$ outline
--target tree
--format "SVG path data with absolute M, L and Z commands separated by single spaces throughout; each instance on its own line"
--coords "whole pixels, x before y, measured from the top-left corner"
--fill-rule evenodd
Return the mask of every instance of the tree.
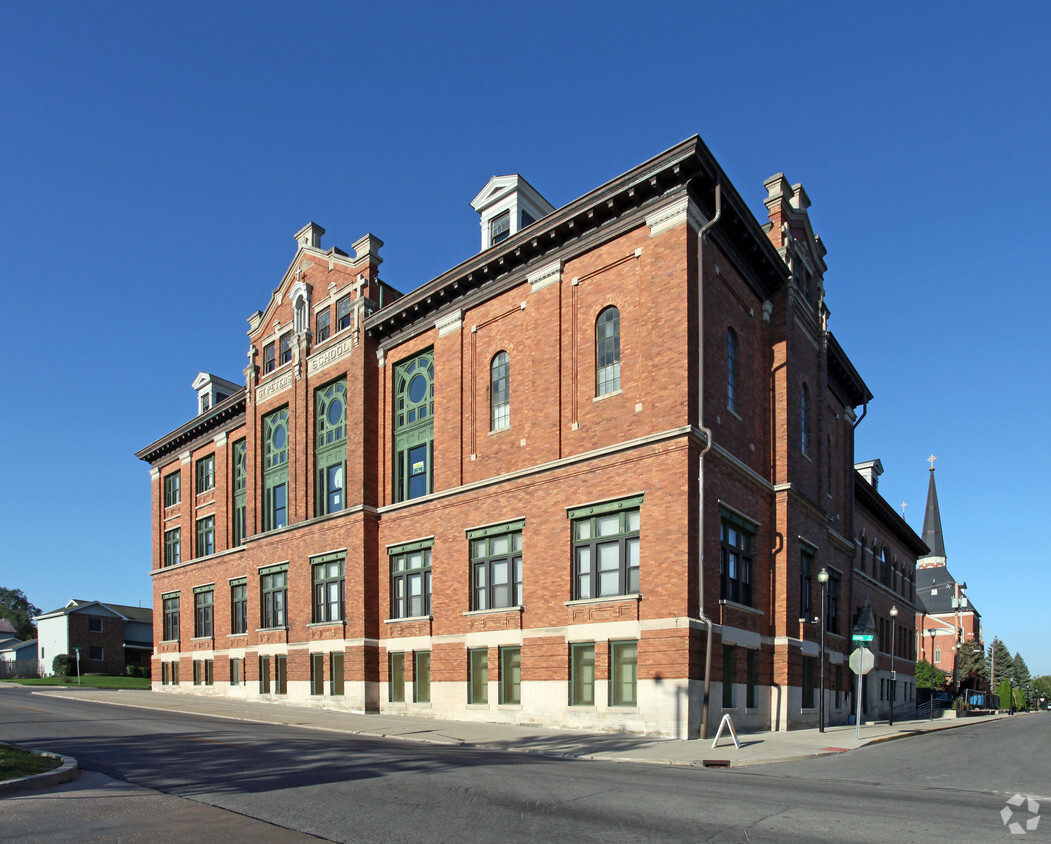
M 984 652 L 980 642 L 976 640 L 969 640 L 960 646 L 957 659 L 957 674 L 961 688 L 980 689 L 985 688 L 988 678 L 988 670 L 986 665 Z
M 943 690 L 947 679 L 947 675 L 939 669 L 933 667 L 925 660 L 916 661 L 915 670 L 916 689 L 930 689 L 931 685 L 931 673 L 934 672 L 934 686 L 935 690 Z
M 988 671 L 990 678 L 990 684 L 992 688 L 996 689 L 1013 674 L 1013 660 L 1007 647 L 998 637 L 994 637 L 993 641 L 990 645 L 988 651 Z
M 1051 702 L 1051 675 L 1043 675 L 1033 679 L 1032 683 L 1038 702 L 1040 698 L 1044 698 L 1044 706 Z
M 1013 659 L 1014 676 L 1015 686 L 1023 686 L 1031 681 L 1030 672 L 1024 660 L 1017 651 Z
M 75 656 L 68 654 L 60 654 L 55 656 L 52 662 L 52 670 L 54 674 L 64 677 L 74 676 L 77 672 L 77 662 Z
M 15 635 L 25 642 L 36 638 L 36 626 L 32 619 L 36 616 L 41 614 L 41 610 L 29 602 L 27 598 L 20 589 L 9 589 L 0 587 L 0 617 L 10 621 L 15 630 Z

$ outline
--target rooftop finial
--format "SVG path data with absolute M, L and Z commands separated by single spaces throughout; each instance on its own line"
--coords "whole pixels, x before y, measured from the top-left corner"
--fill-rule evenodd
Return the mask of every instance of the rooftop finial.
M 934 472 L 934 463 L 938 458 L 932 454 L 927 460 L 931 465 L 930 467 L 930 471 Z

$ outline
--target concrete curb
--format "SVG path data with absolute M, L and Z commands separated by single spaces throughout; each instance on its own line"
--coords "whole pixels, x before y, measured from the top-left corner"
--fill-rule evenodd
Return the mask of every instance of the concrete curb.
M 0 781 L 0 796 L 27 790 L 46 788 L 72 781 L 79 776 L 79 768 L 77 760 L 71 757 L 46 751 L 40 751 L 9 744 L 3 744 L 2 746 L 26 751 L 34 755 L 58 759 L 61 763 L 57 768 L 38 774 L 8 780 Z

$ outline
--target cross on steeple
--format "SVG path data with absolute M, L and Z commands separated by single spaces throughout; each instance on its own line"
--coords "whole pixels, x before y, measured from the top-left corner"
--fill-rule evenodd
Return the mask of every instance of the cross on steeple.
M 907 503 L 903 501 L 900 505 L 902 514 L 903 519 L 904 518 L 907 505 Z
M 938 458 L 935 457 L 932 452 L 932 454 L 927 460 L 931 465 L 929 470 L 934 471 L 934 463 Z

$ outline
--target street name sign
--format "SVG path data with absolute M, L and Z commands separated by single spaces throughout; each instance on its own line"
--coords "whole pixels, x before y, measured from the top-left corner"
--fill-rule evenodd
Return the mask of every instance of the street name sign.
M 874 634 L 858 634 L 856 633 L 852 635 L 852 641 L 857 642 L 870 642 L 874 641 Z

